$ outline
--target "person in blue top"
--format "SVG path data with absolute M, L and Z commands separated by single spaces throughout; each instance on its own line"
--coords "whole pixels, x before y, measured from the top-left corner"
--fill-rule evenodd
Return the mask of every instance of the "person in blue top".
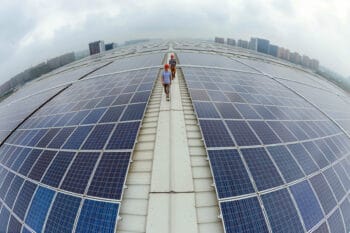
M 169 70 L 169 64 L 165 64 L 164 67 L 165 70 L 163 71 L 161 80 L 162 82 L 163 88 L 164 86 L 164 91 L 166 95 L 166 99 L 168 102 L 170 98 L 169 97 L 170 87 L 172 78 L 171 77 L 172 75 L 170 71 Z

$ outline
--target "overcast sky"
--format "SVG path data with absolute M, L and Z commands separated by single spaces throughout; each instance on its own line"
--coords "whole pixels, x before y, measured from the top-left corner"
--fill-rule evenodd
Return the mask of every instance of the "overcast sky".
M 195 0 L 162 1 L 158 0 L 85 0 L 81 1 L 63 0 L 0 0 L 0 84 L 7 80 L 12 76 L 33 65 L 67 52 L 87 49 L 89 42 L 102 39 L 106 42 L 122 42 L 126 40 L 142 38 L 214 38 L 214 36 L 248 39 L 252 36 L 267 38 L 273 43 L 290 49 L 320 60 L 321 64 L 332 69 L 345 76 L 350 76 L 350 1 L 346 0 Z

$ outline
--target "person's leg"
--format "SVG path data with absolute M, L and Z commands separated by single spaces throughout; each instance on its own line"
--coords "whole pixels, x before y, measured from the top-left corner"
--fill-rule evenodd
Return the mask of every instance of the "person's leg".
M 169 98 L 170 85 L 168 83 L 167 86 L 167 97 Z

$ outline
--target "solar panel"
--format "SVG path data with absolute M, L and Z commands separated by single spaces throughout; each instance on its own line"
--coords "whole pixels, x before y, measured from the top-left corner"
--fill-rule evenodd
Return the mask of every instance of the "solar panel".
M 246 194 L 254 192 L 254 189 L 248 174 L 240 157 L 237 150 L 210 150 L 209 153 L 210 162 L 213 170 L 215 182 L 218 192 L 219 198 L 224 198 Z
M 238 146 L 244 146 L 259 145 L 261 144 L 257 137 L 256 137 L 254 133 L 249 126 L 245 121 L 226 121 L 226 123 L 236 142 Z
M 235 201 L 228 202 L 224 202 L 220 203 L 221 208 L 225 227 L 227 233 L 239 233 L 258 232 L 265 233 L 269 232 L 263 215 L 261 207 L 256 197 L 249 198 Z
M 342 203 L 340 207 L 341 209 L 342 215 L 344 220 L 346 231 L 347 232 L 349 232 L 350 228 L 350 202 L 348 198 L 346 198 Z
M 304 230 L 298 215 L 297 211 L 289 194 L 288 190 L 284 189 L 282 190 L 276 191 L 262 196 L 262 200 L 264 204 L 271 227 L 273 232 L 304 232 Z
M 7 232 L 7 228 L 10 216 L 10 214 L 9 210 L 5 207 L 4 206 L 1 210 L 0 215 L 0 232 Z
M 257 186 L 258 190 L 262 190 L 272 188 L 284 184 L 276 168 L 266 152 L 264 148 L 251 148 L 249 149 L 241 149 L 244 158 Z
M 310 178 L 310 180 L 312 185 L 319 199 L 324 211 L 327 214 L 335 207 L 336 203 L 336 201 L 329 186 L 326 181 L 322 174 L 320 174 Z
M 87 152 L 81 152 L 79 153 L 78 153 L 69 169 L 67 174 L 65 177 L 61 186 L 62 189 L 77 193 L 81 193 L 82 194 L 84 193 L 88 183 L 89 179 L 93 172 L 96 163 L 98 159 L 100 154 L 99 153 Z
M 311 187 L 307 181 L 303 181 L 303 182 L 296 184 L 291 187 L 291 191 L 296 202 L 299 210 L 304 222 L 306 229 L 309 230 L 315 225 L 323 218 L 323 214 L 320 205 L 319 205 L 315 195 L 311 188 Z
M 130 158 L 130 153 L 105 153 L 103 154 L 91 183 L 88 191 L 88 195 L 102 197 L 112 199 L 120 199 L 123 189 L 126 172 L 129 164 Z
M 21 232 L 22 225 L 12 214 L 11 216 L 8 227 L 8 232 Z
M 328 221 L 331 232 L 345 232 L 343 221 L 341 216 L 340 213 L 339 209 L 338 209 L 329 217 Z
M 76 197 L 69 195 L 58 193 L 53 203 L 46 223 L 45 232 L 73 232 L 73 227 L 78 210 L 81 202 L 81 198 Z
M 42 183 L 49 185 L 53 187 L 58 187 L 64 175 L 66 170 L 70 164 L 74 157 L 75 152 L 64 152 L 60 151 L 54 159 L 49 167 L 46 172 L 45 175 L 42 180 Z
M 31 171 L 28 176 L 30 178 L 35 180 L 40 181 L 47 168 L 51 162 L 54 158 L 57 152 L 55 151 L 43 151 L 35 164 L 31 170 Z
M 291 204 L 289 208 L 284 208 L 282 213 L 271 218 L 270 225 L 273 232 L 287 232 L 294 227 L 298 229 L 290 232 L 303 232 L 311 229 L 323 219 L 323 203 L 321 208 L 318 201 L 320 190 L 315 193 L 306 181 L 318 174 L 323 169 L 334 163 L 335 174 L 327 174 L 332 190 L 328 187 L 327 194 L 333 197 L 332 192 L 337 193 L 337 200 L 342 198 L 346 190 L 350 189 L 350 180 L 346 171 L 349 163 L 338 163 L 349 151 L 348 145 L 349 141 L 334 123 L 315 107 L 289 89 L 274 80 L 262 75 L 209 68 L 185 67 L 183 71 L 195 111 L 199 119 L 199 123 L 211 164 L 216 189 L 220 203 L 252 196 L 261 191 L 265 197 L 273 194 L 276 190 L 290 185 L 293 198 L 288 190 L 284 191 L 284 199 Z M 228 217 L 223 215 L 226 231 L 239 232 L 239 228 L 232 229 L 226 223 Z M 279 222 L 274 220 L 288 215 L 293 208 L 297 218 L 286 217 Z M 329 208 L 335 207 L 337 203 L 335 199 L 328 202 Z M 327 202 L 327 197 L 323 196 L 323 202 Z M 300 220 L 295 211 L 301 215 Z M 267 204 L 263 201 L 264 210 Z M 315 181 L 312 186 L 317 185 Z M 275 230 L 280 228 L 284 230 Z
M 35 191 L 37 186 L 33 183 L 29 181 L 25 181 L 19 193 L 13 209 L 14 213 L 18 214 L 17 215 L 20 219 L 24 219 L 25 214 L 29 205 L 33 195 Z
M 90 200 L 86 199 L 84 201 L 75 232 L 80 233 L 97 233 L 102 232 L 111 233 L 115 232 L 115 228 L 117 215 L 119 208 L 119 203 L 113 203 L 103 202 L 95 200 Z
M 105 145 L 108 138 L 114 127 L 114 124 L 106 124 L 102 125 L 97 125 L 92 131 L 86 140 L 82 147 L 83 150 L 87 150 L 85 149 L 92 150 L 100 150 L 104 148 L 104 144 Z
M 221 121 L 205 120 L 200 120 L 200 125 L 204 136 L 205 142 L 207 147 L 223 147 L 234 146 L 234 144 L 226 128 L 222 122 Z
M 35 196 L 34 196 L 30 207 L 26 216 L 25 223 L 37 232 L 41 232 L 43 228 L 44 222 L 48 213 L 50 206 L 54 196 L 55 192 L 46 188 L 42 187 L 39 187 L 36 192 Z
M 112 150 L 119 149 L 132 149 L 140 126 L 140 122 L 130 122 L 126 123 L 119 123 L 116 127 L 111 137 L 107 146 L 107 149 L 114 149 Z
M 13 180 L 4 199 L 4 202 L 11 208 L 12 208 L 16 197 L 17 197 L 18 192 L 22 185 L 24 181 L 22 177 L 16 176 Z
M 278 167 L 284 178 L 288 183 L 298 179 L 302 178 L 304 175 L 302 171 L 299 167 L 297 163 L 289 152 L 285 146 L 272 146 L 267 148 L 273 160 L 274 160 Z

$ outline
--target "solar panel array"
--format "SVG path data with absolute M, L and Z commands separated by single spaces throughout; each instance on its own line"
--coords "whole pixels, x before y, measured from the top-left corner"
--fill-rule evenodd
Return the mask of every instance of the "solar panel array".
M 26 232 L 115 232 L 120 202 L 123 193 L 125 180 L 139 127 L 159 69 L 153 68 L 105 76 L 81 81 L 74 84 L 47 103 L 21 125 L 6 141 L 0 149 L 0 224 L 0 232 Z
M 311 104 L 284 86 L 264 75 L 211 68 L 186 67 L 182 68 L 206 146 L 213 175 L 226 233 L 249 232 L 328 232 L 328 226 L 331 232 L 349 232 L 350 155 L 350 140 L 336 124 Z M 189 66 L 190 62 L 186 54 L 178 53 L 180 62 L 187 59 Z M 234 62 L 231 67 L 235 69 Z

